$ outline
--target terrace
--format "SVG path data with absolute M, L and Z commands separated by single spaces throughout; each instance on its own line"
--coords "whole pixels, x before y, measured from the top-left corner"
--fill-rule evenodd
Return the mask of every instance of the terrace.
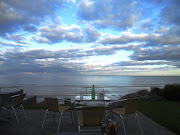
M 43 120 L 45 112 L 45 109 L 25 109 L 28 119 L 25 119 L 25 118 L 22 111 L 20 110 L 17 111 L 17 115 L 22 117 L 19 117 L 20 124 L 18 124 L 15 117 L 13 113 L 11 114 L 9 119 L 5 122 L 6 121 L 0 121 L 0 134 L 3 135 L 12 135 L 16 134 L 21 135 L 47 135 L 51 135 L 55 134 L 57 129 L 58 123 L 58 119 L 55 120 L 57 120 L 54 124 L 54 118 L 50 116 L 48 118 L 44 126 L 44 130 L 40 130 Z M 167 129 L 161 126 L 155 122 L 143 115 L 142 113 L 138 112 L 139 119 L 142 127 L 143 133 L 145 135 L 176 135 Z M 59 133 L 73 134 L 77 134 L 78 132 L 76 126 L 75 126 L 71 123 L 70 114 L 69 112 L 65 112 L 62 120 L 62 124 L 61 124 Z M 135 118 L 130 118 L 129 120 L 128 118 L 127 130 L 127 134 L 130 135 L 136 135 L 140 134 L 140 130 L 139 129 Z M 120 121 L 116 122 L 119 123 L 118 134 L 124 134 L 123 129 L 123 128 Z M 7 117 L 7 115 L 3 110 L 2 113 L 3 117 Z M 114 115 L 116 121 L 117 120 L 118 120 L 116 115 Z M 99 132 L 95 134 L 102 134 Z M 108 113 L 108 111 L 105 112 Z

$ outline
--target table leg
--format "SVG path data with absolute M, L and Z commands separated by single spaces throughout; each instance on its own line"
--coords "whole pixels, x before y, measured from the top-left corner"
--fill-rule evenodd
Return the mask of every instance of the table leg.
M 76 107 L 77 101 L 75 101 L 74 108 L 74 125 L 77 126 L 77 116 Z

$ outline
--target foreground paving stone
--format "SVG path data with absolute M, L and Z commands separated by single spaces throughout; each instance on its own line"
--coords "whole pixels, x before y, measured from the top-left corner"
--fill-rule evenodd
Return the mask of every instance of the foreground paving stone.
M 18 124 L 12 111 L 9 120 L 8 118 L 9 122 L 0 121 L 0 135 L 52 135 L 56 133 L 58 125 L 58 118 L 56 118 L 55 124 L 54 121 L 54 117 L 50 116 L 48 116 L 47 120 L 45 123 L 44 128 L 42 131 L 40 130 L 42 122 L 43 122 L 44 115 L 46 110 L 34 109 L 28 109 L 24 110 L 26 111 L 28 119 L 26 120 L 21 110 L 17 110 L 17 114 L 20 121 L 20 124 Z M 161 126 L 152 120 L 143 115 L 142 113 L 138 112 L 138 114 L 144 135 L 176 135 L 167 129 Z M 61 127 L 59 132 L 68 135 L 77 133 L 77 127 L 72 124 L 70 114 L 69 112 L 65 112 L 63 116 Z M 127 121 L 127 135 L 139 135 L 140 131 L 137 122 L 135 118 L 129 118 Z M 119 135 L 123 135 L 124 133 L 124 129 L 123 131 L 122 125 L 118 116 L 114 116 L 114 121 L 116 121 L 119 125 L 118 133 Z M 7 109 L 6 111 L 2 111 L 2 115 L 5 119 L 8 116 Z M 94 133 L 100 135 L 100 131 L 99 133 Z

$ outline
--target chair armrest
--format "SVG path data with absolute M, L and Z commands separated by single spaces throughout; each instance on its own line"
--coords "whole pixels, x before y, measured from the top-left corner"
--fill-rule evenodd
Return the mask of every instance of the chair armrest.
M 123 107 L 125 102 L 124 101 L 128 100 L 126 99 L 120 99 L 122 100 L 118 100 L 114 102 L 112 102 L 111 107 L 111 109 L 115 108 L 119 108 Z
M 81 109 L 85 106 L 77 106 L 79 107 L 74 107 L 77 109 Z
M 114 104 L 112 103 L 123 102 L 127 100 L 128 99 L 119 99 L 121 100 L 117 100 L 111 103 Z
M 71 99 L 69 98 L 57 98 L 58 100 L 63 101 L 67 101 L 71 102 Z
M 22 94 L 17 94 L 12 96 L 10 97 L 12 98 L 17 97 Z

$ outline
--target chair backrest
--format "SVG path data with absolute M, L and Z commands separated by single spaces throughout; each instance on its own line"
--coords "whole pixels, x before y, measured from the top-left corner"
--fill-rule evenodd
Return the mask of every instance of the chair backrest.
M 8 104 L 12 102 L 12 98 L 10 98 L 14 95 L 23 94 L 23 89 L 18 90 L 20 91 L 13 92 L 6 94 L 5 94 L 1 96 L 2 98 L 1 104 L 4 105 Z
M 138 100 L 136 99 L 129 99 L 125 101 L 125 114 L 130 114 L 135 113 L 137 108 L 137 104 Z
M 45 98 L 46 104 L 48 108 L 49 111 L 59 111 L 58 103 L 58 99 L 56 98 Z
M 128 99 L 122 99 L 124 100 L 119 100 L 112 103 L 109 107 L 111 107 L 113 109 L 120 108 L 125 106 L 125 101 Z
M 27 95 L 25 94 L 19 94 L 11 96 L 11 100 L 12 98 L 11 103 L 15 105 L 19 105 L 23 103 L 24 97 Z
M 83 107 L 82 114 L 83 112 L 83 126 L 99 126 L 102 121 L 104 117 L 104 110 L 105 112 L 104 106 L 86 106 L 88 107 Z
M 10 93 L 11 96 L 21 94 L 23 94 L 23 89 L 21 89 L 18 91 Z

